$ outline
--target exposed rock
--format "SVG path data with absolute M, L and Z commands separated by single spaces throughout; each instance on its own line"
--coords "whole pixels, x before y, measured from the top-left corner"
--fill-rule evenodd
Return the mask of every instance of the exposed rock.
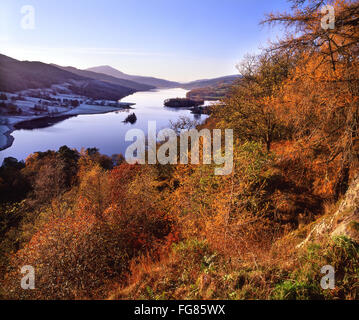
M 323 218 L 318 222 L 315 225 L 305 240 L 297 246 L 300 247 L 311 241 L 320 239 L 320 238 L 328 235 L 333 236 L 345 236 L 352 239 L 354 241 L 359 243 L 359 174 L 351 184 L 344 198 L 340 204 L 338 209 L 332 216 Z

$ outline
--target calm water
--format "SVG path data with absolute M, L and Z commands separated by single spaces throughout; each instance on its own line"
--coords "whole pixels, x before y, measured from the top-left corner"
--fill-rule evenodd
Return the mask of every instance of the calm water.
M 207 116 L 201 114 L 200 116 L 191 114 L 189 110 L 167 108 L 162 105 L 166 98 L 185 97 L 187 91 L 182 89 L 167 89 L 148 92 L 139 92 L 124 98 L 123 101 L 136 103 L 133 110 L 94 115 L 82 115 L 70 118 L 47 128 L 34 129 L 30 130 L 16 130 L 12 134 L 15 139 L 13 145 L 9 148 L 0 152 L 0 164 L 5 157 L 14 157 L 20 160 L 25 158 L 30 154 L 37 151 L 58 150 L 61 146 L 66 145 L 71 148 L 79 149 L 93 147 L 100 149 L 100 152 L 109 156 L 120 153 L 124 154 L 127 147 L 132 142 L 125 142 L 125 135 L 128 130 L 134 128 L 138 128 L 143 130 L 147 135 L 148 121 L 156 121 L 157 127 L 157 131 L 169 127 L 170 120 L 175 121 L 181 116 L 184 116 L 201 121 L 205 120 Z M 128 114 L 134 112 L 137 117 L 137 121 L 134 125 L 122 123 Z

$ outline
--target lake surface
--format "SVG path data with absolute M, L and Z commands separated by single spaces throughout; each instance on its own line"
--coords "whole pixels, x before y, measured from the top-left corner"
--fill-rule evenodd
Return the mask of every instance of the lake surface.
M 71 148 L 77 149 L 95 147 L 99 149 L 102 154 L 111 155 L 120 153 L 125 154 L 125 151 L 132 142 L 125 142 L 125 135 L 128 130 L 133 129 L 142 129 L 147 136 L 148 121 L 156 121 L 157 128 L 157 132 L 162 129 L 170 127 L 170 121 L 176 121 L 179 117 L 184 116 L 201 121 L 206 119 L 207 115 L 193 115 L 189 110 L 168 108 L 163 106 L 164 100 L 169 98 L 184 97 L 188 91 L 181 89 L 166 89 L 162 90 L 145 92 L 138 92 L 130 96 L 125 97 L 122 101 L 136 103 L 133 110 L 118 111 L 105 114 L 85 115 L 81 115 L 64 120 L 46 128 L 16 130 L 11 134 L 15 139 L 13 145 L 9 148 L 0 152 L 0 165 L 5 157 L 14 157 L 20 160 L 24 160 L 28 155 L 37 151 L 58 150 L 61 146 L 66 145 Z M 134 124 L 122 123 L 130 113 L 135 113 L 138 121 Z

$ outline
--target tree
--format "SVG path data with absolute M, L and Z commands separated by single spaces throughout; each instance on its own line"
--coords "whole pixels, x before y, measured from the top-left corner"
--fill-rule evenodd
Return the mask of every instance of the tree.
M 40 167 L 40 170 L 37 175 L 35 180 L 34 187 L 34 192 L 35 196 L 39 201 L 44 202 L 48 201 L 52 199 L 58 198 L 64 190 L 65 186 L 65 174 L 64 170 L 65 166 L 64 162 L 60 159 L 56 159 L 55 161 L 49 162 Z
M 71 106 L 74 108 L 79 106 L 80 104 L 78 100 L 71 100 Z
M 88 211 L 93 213 L 97 218 L 101 218 L 108 204 L 109 198 L 109 191 L 106 174 L 102 168 L 97 164 L 92 167 L 81 177 L 81 181 L 79 191 L 79 195 L 84 205 L 86 205 Z
M 345 0 L 338 1 L 330 0 L 290 0 L 293 4 L 293 8 L 292 13 L 273 14 L 269 14 L 262 23 L 273 24 L 282 24 L 287 28 L 291 35 L 278 42 L 275 47 L 278 50 L 287 49 L 306 53 L 309 59 L 312 53 L 319 53 L 322 59 L 320 63 L 329 62 L 334 71 L 338 63 L 349 63 L 353 55 L 357 55 L 357 49 L 359 41 L 358 23 L 359 21 L 359 4 L 357 1 Z M 320 11 L 321 7 L 332 4 L 335 8 L 335 25 L 334 29 L 323 29 L 321 23 L 323 16 Z
M 10 168 L 14 168 L 19 170 L 25 167 L 24 163 L 21 161 L 19 162 L 16 158 L 12 157 L 8 157 L 4 159 L 2 164 L 2 168 L 6 169 Z
M 282 23 L 290 30 L 296 30 L 296 32 L 273 46 L 272 51 L 281 52 L 286 51 L 295 52 L 301 56 L 301 63 L 296 69 L 291 78 L 286 84 L 283 93 L 282 118 L 294 128 L 296 140 L 301 141 L 302 147 L 325 155 L 326 160 L 322 164 L 328 164 L 334 161 L 338 163 L 338 176 L 335 188 L 335 199 L 345 193 L 348 187 L 349 181 L 350 169 L 356 166 L 358 161 L 359 123 L 359 56 L 358 52 L 359 34 L 359 3 L 355 1 L 326 1 L 314 0 L 307 2 L 298 0 L 293 1 L 295 10 L 290 14 L 269 15 L 265 21 L 267 23 Z M 334 29 L 324 30 L 321 26 L 321 16 L 318 10 L 324 4 L 331 4 L 335 5 L 336 23 Z
M 9 157 L 4 159 L 2 166 L 0 168 L 0 201 L 5 203 L 15 201 L 21 201 L 26 195 L 30 191 L 31 187 L 28 179 L 24 176 L 22 171 L 25 166 L 23 162 L 18 162 L 14 157 Z
M 254 140 L 264 142 L 269 153 L 273 141 L 281 136 L 283 129 L 276 115 L 276 110 L 278 106 L 277 94 L 280 89 L 283 82 L 287 77 L 294 63 L 294 59 L 291 55 L 284 53 L 278 54 L 265 53 L 259 56 L 248 56 L 238 67 L 241 73 L 242 78 L 238 85 L 234 85 L 231 92 L 228 97 L 224 99 L 225 107 L 219 106 L 215 112 L 215 116 L 220 119 L 222 126 L 233 128 L 238 138 L 242 140 Z
M 69 187 L 73 185 L 76 181 L 78 168 L 78 161 L 80 157 L 79 153 L 75 150 L 72 150 L 66 146 L 63 146 L 59 148 L 58 153 L 61 159 L 63 159 L 64 163 L 64 170 L 66 175 L 65 182 L 67 187 Z
M 137 176 L 141 167 L 124 164 L 110 172 L 105 172 L 98 164 L 87 168 L 86 172 L 82 174 L 79 188 L 74 188 L 74 208 L 60 216 L 47 217 L 47 222 L 37 229 L 31 240 L 18 251 L 12 255 L 4 281 L 0 282 L 0 287 L 4 289 L 6 298 L 25 299 L 70 299 L 105 298 L 113 286 L 123 282 L 129 271 L 129 265 L 132 259 L 143 254 L 155 257 L 160 243 L 167 241 L 167 237 L 172 229 L 172 221 L 167 214 L 160 210 L 156 205 L 152 175 L 145 171 L 143 175 Z M 18 268 L 25 265 L 32 265 L 36 271 L 36 290 L 23 290 L 20 286 L 21 275 Z

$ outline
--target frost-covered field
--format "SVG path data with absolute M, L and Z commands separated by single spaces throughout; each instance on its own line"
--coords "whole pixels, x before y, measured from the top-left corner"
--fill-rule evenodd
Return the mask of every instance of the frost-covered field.
M 6 146 L 7 142 L 7 138 L 4 134 L 0 133 L 0 149 Z
M 4 148 L 8 143 L 8 138 L 5 134 L 5 133 L 10 131 L 10 128 L 8 126 L 4 125 L 0 125 L 0 149 Z
M 94 114 L 105 113 L 119 110 L 119 108 L 118 107 L 102 106 L 98 106 L 85 104 L 81 104 L 80 106 L 64 113 L 67 115 L 71 115 L 88 114 Z
M 0 133 L 4 133 L 8 131 L 9 131 L 9 127 L 5 125 L 0 125 Z
M 9 134 L 13 130 L 13 126 L 18 123 L 25 121 L 33 120 L 46 117 L 54 117 L 66 115 L 73 116 L 84 114 L 98 114 L 116 111 L 132 105 L 115 101 L 101 100 L 93 100 L 86 97 L 67 93 L 58 93 L 55 89 L 59 89 L 64 90 L 64 86 L 53 89 L 33 90 L 33 89 L 22 91 L 17 94 L 3 92 L 7 96 L 7 100 L 1 100 L 6 106 L 1 108 L 2 114 L 0 120 L 0 150 L 8 147 L 11 142 Z

